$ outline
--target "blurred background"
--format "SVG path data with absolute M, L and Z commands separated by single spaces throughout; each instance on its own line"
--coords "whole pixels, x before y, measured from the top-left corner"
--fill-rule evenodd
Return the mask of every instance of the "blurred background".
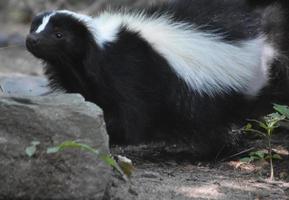
M 65 9 L 94 16 L 100 11 L 108 7 L 117 7 L 121 6 L 136 7 L 145 6 L 165 1 L 167 0 L 0 0 L 0 94 L 6 93 L 11 94 L 28 95 L 26 94 L 38 95 L 44 92 L 42 88 L 38 88 L 40 84 L 45 89 L 46 81 L 42 74 L 42 63 L 31 55 L 25 48 L 25 38 L 29 30 L 31 20 L 35 14 L 46 10 Z

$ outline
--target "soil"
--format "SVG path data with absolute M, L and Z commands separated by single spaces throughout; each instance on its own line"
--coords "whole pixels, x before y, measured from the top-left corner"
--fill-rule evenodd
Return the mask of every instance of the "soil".
M 190 151 L 178 151 L 178 149 L 183 149 L 181 144 L 178 146 L 166 146 L 166 144 L 152 144 L 136 146 L 118 147 L 112 148 L 112 153 L 125 156 L 133 161 L 135 170 L 130 180 L 131 184 L 126 184 L 119 181 L 112 188 L 110 193 L 114 195 L 115 199 L 124 194 L 129 194 L 125 199 L 162 199 L 166 200 L 175 199 L 226 199 L 230 200 L 234 199 L 238 200 L 249 199 L 289 199 L 289 158 L 288 154 L 289 144 L 289 133 L 285 131 L 275 135 L 273 139 L 274 149 L 282 156 L 282 160 L 278 161 L 274 161 L 275 175 L 275 182 L 268 179 L 270 172 L 269 162 L 263 161 L 257 161 L 249 164 L 240 162 L 239 159 L 248 155 L 248 153 L 241 154 L 228 159 L 224 158 L 213 162 L 198 161 L 194 160 L 194 153 Z M 249 149 L 260 149 L 264 148 L 264 141 L 260 139 L 245 138 L 246 145 L 240 146 L 240 152 Z
M 273 148 L 281 155 L 283 159 L 274 162 L 276 181 L 268 181 L 269 171 L 269 167 L 268 163 L 264 161 L 260 161 L 248 164 L 243 164 L 238 161 L 241 157 L 245 157 L 248 153 L 222 160 L 207 162 L 203 161 L 199 162 L 194 159 L 194 153 L 182 150 L 182 144 L 168 146 L 163 143 L 124 147 L 118 146 L 111 149 L 113 154 L 125 156 L 133 161 L 135 169 L 128 183 L 116 178 L 108 191 L 108 197 L 111 199 L 139 199 L 143 200 L 156 199 L 164 200 L 177 199 L 241 199 L 289 199 L 289 132 L 284 127 L 273 139 Z M 0 75 L 8 75 L 13 77 L 16 74 L 22 74 L 38 76 L 42 77 L 42 70 L 41 63 L 30 55 L 23 47 L 0 48 Z M 264 148 L 264 144 L 261 139 L 248 136 L 239 152 L 250 148 L 260 149 Z

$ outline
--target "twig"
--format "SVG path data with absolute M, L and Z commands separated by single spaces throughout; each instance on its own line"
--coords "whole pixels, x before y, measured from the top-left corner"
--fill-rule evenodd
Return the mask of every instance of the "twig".
M 246 149 L 240 152 L 227 157 L 222 159 L 221 162 L 222 160 L 222 162 L 233 158 L 241 155 L 249 152 L 254 150 L 255 148 L 256 147 L 252 147 L 248 149 Z

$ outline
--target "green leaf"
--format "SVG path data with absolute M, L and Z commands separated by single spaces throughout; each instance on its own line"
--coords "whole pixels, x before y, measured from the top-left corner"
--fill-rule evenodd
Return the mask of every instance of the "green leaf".
M 271 157 L 273 158 L 271 159 L 282 160 L 282 157 L 278 154 L 275 154 Z
M 273 108 L 278 112 L 283 115 L 287 117 L 285 118 L 288 118 L 289 120 L 289 110 L 288 106 L 282 105 L 274 104 Z
M 64 142 L 59 145 L 55 147 L 48 148 L 47 151 L 47 153 L 49 149 L 49 152 L 54 153 L 65 150 L 66 149 L 71 149 L 75 148 L 76 149 L 80 149 L 88 151 L 98 155 L 99 153 L 100 152 L 96 150 L 89 146 L 89 145 L 76 142 L 77 141 L 66 141 Z
M 115 168 L 117 167 L 117 163 L 114 158 L 113 158 L 109 155 L 102 155 L 101 158 L 106 164 Z
M 273 127 L 274 125 L 280 121 L 284 120 L 286 117 L 283 115 L 278 114 L 280 113 L 274 112 L 276 113 L 272 113 L 264 117 L 265 120 L 269 127 Z
M 251 128 L 252 130 L 252 124 L 249 123 L 248 122 L 244 128 L 245 131 L 250 131 Z
M 40 144 L 40 142 L 38 141 L 33 141 L 30 143 L 34 146 L 36 146 Z
M 260 127 L 266 130 L 268 129 L 268 127 L 265 123 L 261 122 L 258 123 Z
M 264 151 L 254 151 L 256 152 L 251 152 L 249 155 L 255 158 L 254 159 L 254 160 L 259 159 L 264 159 L 266 154 Z
M 34 154 L 35 156 L 36 151 L 36 147 L 37 146 L 33 145 L 28 147 L 25 149 L 26 156 L 27 155 L 31 158 Z
M 58 147 L 50 147 L 49 149 L 48 147 L 46 153 L 49 154 L 51 154 L 59 152 L 60 148 Z
M 27 147 L 25 150 L 26 155 L 28 155 L 30 157 L 34 156 L 36 152 L 37 148 L 37 146 L 41 143 L 38 141 L 32 141 L 31 144 L 31 146 Z
M 129 175 L 125 173 L 127 172 L 123 171 L 123 170 L 117 163 L 114 158 L 109 155 L 102 155 L 100 158 L 108 165 L 112 167 L 117 171 L 119 172 L 119 173 L 124 179 L 125 180 L 127 181 L 127 176 Z
M 249 157 L 243 157 L 245 158 L 241 158 L 239 161 L 241 162 L 248 163 L 252 161 L 253 160 Z
M 124 176 L 126 176 L 118 165 L 114 158 L 109 155 L 98 155 L 100 154 L 99 151 L 86 144 L 79 143 L 75 141 L 66 141 L 55 147 L 51 147 L 47 149 L 47 153 L 49 154 L 52 153 L 56 153 L 62 151 L 66 149 L 78 149 L 85 150 L 92 153 L 97 154 L 95 155 L 100 156 L 100 159 L 110 166 L 117 170 L 123 177 L 126 181 L 128 179 Z
M 258 127 L 261 127 L 266 130 L 267 130 L 268 127 L 267 126 L 264 122 L 258 120 L 252 119 L 248 120 L 256 123 L 260 126 Z

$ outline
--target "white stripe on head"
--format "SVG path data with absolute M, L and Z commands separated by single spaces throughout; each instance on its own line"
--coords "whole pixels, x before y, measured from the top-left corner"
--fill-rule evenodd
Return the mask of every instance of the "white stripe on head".
M 56 13 L 60 13 L 69 15 L 80 21 L 84 22 L 85 23 L 89 23 L 92 19 L 93 18 L 87 15 L 77 13 L 67 10 L 58 10 L 60 11 L 56 11 Z
M 44 17 L 43 16 L 42 22 L 35 32 L 38 33 L 42 32 L 45 28 L 49 22 L 50 18 L 55 15 L 55 12 L 52 12 L 52 13 Z
M 93 35 L 95 41 L 97 41 L 97 34 L 95 34 L 96 30 L 95 31 L 96 27 L 96 26 L 92 17 L 88 16 L 88 15 L 76 13 L 68 10 L 60 10 L 56 11 L 56 13 L 65 14 L 70 16 L 79 21 L 83 23 L 92 34 L 92 37 Z
M 65 10 L 58 10 L 60 11 L 55 11 L 48 15 L 43 17 L 42 22 L 39 26 L 35 32 L 38 33 L 42 32 L 45 28 L 49 22 L 50 20 L 50 18 L 59 13 L 62 14 L 66 14 L 71 16 L 76 19 L 85 23 L 85 24 L 89 24 L 89 22 L 93 19 L 89 16 L 85 15 L 76 13 L 71 11 Z
M 235 45 L 222 41 L 222 37 L 217 35 L 203 32 L 199 30 L 191 24 L 173 21 L 170 16 L 165 15 L 148 17 L 141 13 L 137 14 L 112 13 L 106 12 L 93 20 L 94 32 L 96 40 L 99 46 L 103 47 L 105 43 L 117 41 L 117 34 L 122 24 L 130 30 L 138 33 L 147 41 L 151 44 L 153 48 L 167 60 L 177 75 L 186 82 L 189 87 L 201 94 L 206 94 L 213 96 L 218 93 L 226 93 L 231 91 L 235 91 L 243 93 L 247 95 L 257 95 L 268 81 L 267 65 L 262 64 L 262 54 L 264 54 L 265 43 L 265 39 L 261 37 L 245 41 Z
M 77 13 L 67 10 L 60 10 L 56 12 L 58 13 L 67 14 L 84 23 L 89 31 L 90 31 L 96 42 L 100 47 L 103 47 L 106 42 L 112 41 L 116 39 L 117 31 L 118 33 L 118 28 L 121 22 L 121 18 L 118 20 L 111 20 L 106 26 L 106 19 L 104 16 L 98 19 L 92 17 L 87 15 Z

